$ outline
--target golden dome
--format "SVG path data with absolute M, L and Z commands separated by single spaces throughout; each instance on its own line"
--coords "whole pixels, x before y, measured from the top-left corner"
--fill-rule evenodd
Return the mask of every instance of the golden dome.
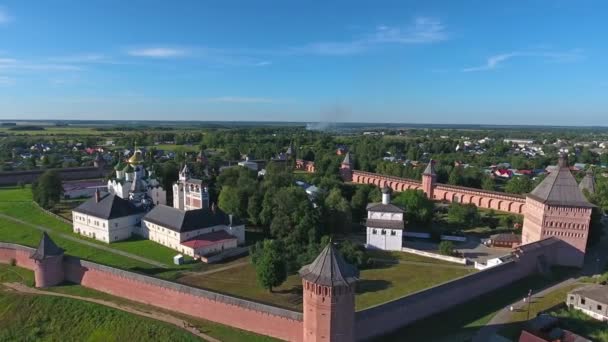
M 144 162 L 144 160 L 141 151 L 137 150 L 128 160 L 128 163 L 131 164 L 140 164 Z

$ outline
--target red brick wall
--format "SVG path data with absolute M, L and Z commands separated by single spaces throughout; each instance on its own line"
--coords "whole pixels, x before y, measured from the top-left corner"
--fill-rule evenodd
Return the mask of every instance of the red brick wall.
M 23 268 L 34 270 L 35 266 L 34 261 L 30 257 L 34 250 L 30 248 L 20 246 L 14 247 L 16 245 L 9 246 L 9 244 L 3 245 L 5 244 L 0 243 L 0 263 L 4 263 L 6 264 L 10 263 L 13 258 L 16 262 L 16 265 Z
M 100 291 L 131 300 L 164 308 L 207 320 L 289 341 L 302 341 L 302 321 L 283 317 L 252 309 L 219 301 L 166 287 L 160 286 L 129 277 L 123 277 L 114 272 L 109 272 L 101 269 L 90 267 L 90 263 L 86 263 L 82 266 L 72 261 L 65 263 L 65 269 L 66 279 Z

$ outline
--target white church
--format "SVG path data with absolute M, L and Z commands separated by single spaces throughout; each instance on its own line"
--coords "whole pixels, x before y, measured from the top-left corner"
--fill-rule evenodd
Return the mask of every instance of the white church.
M 116 195 L 123 199 L 129 199 L 133 194 L 133 188 L 138 187 L 143 189 L 148 200 L 152 201 L 153 205 L 166 204 L 166 191 L 161 187 L 159 182 L 154 176 L 152 170 L 146 169 L 143 165 L 144 161 L 141 150 L 136 150 L 134 154 L 127 161 L 126 165 L 120 162 L 115 167 L 115 177 L 108 180 L 107 187 L 109 193 Z
M 391 204 L 391 188 L 385 186 L 382 190 L 382 203 L 370 203 L 367 207 L 368 214 L 366 223 L 367 229 L 367 235 L 366 244 L 367 248 L 384 250 L 401 251 L 403 238 L 404 222 L 404 210 L 396 205 Z
M 143 159 L 139 150 L 129 159 L 126 167 L 118 166 L 116 178 L 108 182 L 109 192 L 103 194 L 97 189 L 95 196 L 73 210 L 73 232 L 109 243 L 127 239 L 135 234 L 154 241 L 184 254 L 204 260 L 205 256 L 218 254 L 245 244 L 245 225 L 237 218 L 224 212 L 210 203 L 207 185 L 202 180 L 192 178 L 186 164 L 180 172 L 179 179 L 173 186 L 173 207 L 166 205 L 166 193 L 143 167 Z

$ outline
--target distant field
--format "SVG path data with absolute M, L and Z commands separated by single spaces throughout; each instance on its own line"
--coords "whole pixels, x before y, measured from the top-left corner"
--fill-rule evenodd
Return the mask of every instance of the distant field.
M 427 262 L 431 265 L 415 265 L 402 263 L 390 264 L 380 264 L 374 268 L 361 271 L 360 280 L 357 285 L 356 308 L 358 310 L 386 302 L 443 282 L 474 272 L 475 270 L 465 267 L 460 267 L 453 264 L 449 267 L 434 266 L 430 264 L 438 264 L 436 260 L 418 256 L 414 256 L 416 262 Z M 178 279 L 179 282 L 261 302 L 301 311 L 302 305 L 301 292 L 302 294 L 301 278 L 297 275 L 290 275 L 284 284 L 270 292 L 262 288 L 257 282 L 254 268 L 250 263 L 239 267 L 216 273 L 205 275 L 188 275 Z

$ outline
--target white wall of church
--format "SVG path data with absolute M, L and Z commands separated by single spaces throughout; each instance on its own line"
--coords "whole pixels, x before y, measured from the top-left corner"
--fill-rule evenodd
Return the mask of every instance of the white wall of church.
M 396 221 L 403 221 L 403 213 L 377 212 L 379 211 L 368 211 L 368 219 L 378 219 Z
M 368 248 L 373 248 L 385 250 L 401 251 L 402 245 L 402 235 L 403 231 L 399 229 L 387 229 L 379 228 L 367 227 L 367 239 L 366 239 Z

